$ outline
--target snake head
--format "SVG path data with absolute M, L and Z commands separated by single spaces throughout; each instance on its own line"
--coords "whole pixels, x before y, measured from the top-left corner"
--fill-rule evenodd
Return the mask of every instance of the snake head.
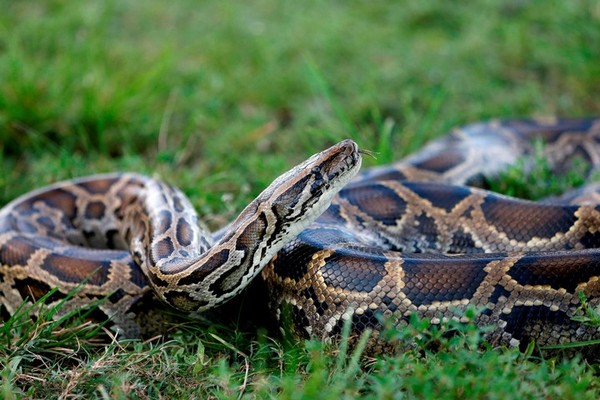
M 223 302 L 239 293 L 261 270 L 283 246 L 291 241 L 306 227 L 316 220 L 329 206 L 333 198 L 350 180 L 359 170 L 361 163 L 361 156 L 357 145 L 352 140 L 345 140 L 313 156 L 279 177 L 245 208 L 235 221 L 225 229 L 222 237 L 190 267 L 186 277 L 179 280 L 179 285 L 191 285 L 189 290 L 194 292 L 193 296 L 176 294 L 186 299 L 177 302 L 176 307 L 189 310 L 203 311 Z M 167 300 L 171 305 L 176 302 Z
M 278 229 L 284 226 L 292 225 L 293 231 L 298 232 L 311 223 L 327 209 L 335 195 L 356 175 L 361 165 L 361 152 L 356 143 L 348 139 L 342 141 L 323 151 L 312 156 L 308 159 L 277 178 L 253 201 L 245 208 L 231 226 L 234 230 L 258 214 L 266 214 L 268 220 L 273 220 Z
M 257 199 L 263 208 L 268 208 L 276 218 L 280 226 L 288 225 L 297 233 L 311 223 L 328 208 L 333 198 L 351 179 L 360 170 L 361 156 L 357 144 L 351 140 L 345 140 L 313 156 L 307 160 L 276 179 Z

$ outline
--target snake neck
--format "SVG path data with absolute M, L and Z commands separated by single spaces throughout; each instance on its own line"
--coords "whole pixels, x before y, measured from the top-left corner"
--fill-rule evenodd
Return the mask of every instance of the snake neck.
M 347 139 L 312 157 L 279 177 L 245 208 L 215 244 L 211 243 L 211 234 L 198 223 L 198 217 L 186 198 L 179 190 L 160 182 L 150 181 L 137 195 L 140 201 L 132 203 L 125 213 L 124 225 L 128 228 L 123 233 L 133 257 L 149 277 L 154 290 L 163 301 L 183 311 L 205 311 L 222 303 L 240 293 L 283 246 L 291 241 L 326 210 L 334 197 L 359 170 L 361 159 L 357 145 Z

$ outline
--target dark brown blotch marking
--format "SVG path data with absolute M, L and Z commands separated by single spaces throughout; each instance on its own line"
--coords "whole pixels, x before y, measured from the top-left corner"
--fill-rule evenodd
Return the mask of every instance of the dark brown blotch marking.
M 454 168 L 465 160 L 465 152 L 463 149 L 455 148 L 447 148 L 441 153 L 436 153 L 432 156 L 416 161 L 411 162 L 415 167 L 421 169 L 439 173 L 444 173 Z
M 252 252 L 257 246 L 264 238 L 266 234 L 267 221 L 266 217 L 264 213 L 260 213 L 254 221 L 249 224 L 239 236 L 236 244 L 236 248 L 243 251 L 248 252 Z
M 345 248 L 339 250 L 328 258 L 326 264 L 321 271 L 325 283 L 329 286 L 346 290 L 362 292 L 370 292 L 380 281 L 386 273 L 385 264 L 388 260 L 383 255 L 379 249 L 371 248 Z
M 76 196 L 72 193 L 63 189 L 58 188 L 35 196 L 28 201 L 17 207 L 17 211 L 21 212 L 21 209 L 29 209 L 38 202 L 42 202 L 53 208 L 60 210 L 64 214 L 67 219 L 72 220 L 77 215 Z
M 0 263 L 4 265 L 26 265 L 30 257 L 37 249 L 37 247 L 31 244 L 29 240 L 19 237 L 15 237 L 6 242 L 5 244 L 0 247 Z
M 129 281 L 133 283 L 142 289 L 148 285 L 148 278 L 145 274 L 141 269 L 139 265 L 134 262 L 130 257 L 121 261 L 128 264 L 129 268 L 129 272 L 130 276 Z
M 193 231 L 192 227 L 184 218 L 180 218 L 177 223 L 176 230 L 176 238 L 178 242 L 181 246 L 187 246 L 191 244 L 193 239 Z
M 188 285 L 195 284 L 201 282 L 210 274 L 223 265 L 227 260 L 229 256 L 229 250 L 225 249 L 212 255 L 207 260 L 203 261 L 203 266 L 197 269 L 190 274 L 186 277 L 179 280 L 179 285 Z
M 170 211 L 166 210 L 161 210 L 158 214 L 156 218 L 155 228 L 155 233 L 159 235 L 164 233 L 171 227 L 172 219 L 172 215 Z
M 351 187 L 342 191 L 340 195 L 353 205 L 376 220 L 386 225 L 391 226 L 396 224 L 397 220 L 401 219 L 406 210 L 406 204 L 404 200 L 398 196 L 394 190 L 382 185 L 363 186 Z
M 488 195 L 481 207 L 483 212 L 488 223 L 492 224 L 502 232 L 506 233 L 509 239 L 515 239 L 519 241 L 526 241 L 534 237 L 547 238 L 554 237 L 558 232 L 562 233 L 568 231 L 572 226 L 576 220 L 575 213 L 576 207 L 570 207 L 550 206 L 503 198 L 491 195 Z
M 103 202 L 99 201 L 93 201 L 88 204 L 85 210 L 84 215 L 86 218 L 91 219 L 96 219 L 98 220 L 103 218 L 105 214 L 106 208 L 105 204 Z
M 376 331 L 381 330 L 382 326 L 382 314 L 380 310 L 375 310 L 367 309 L 361 314 L 354 313 L 352 317 L 352 334 L 362 334 L 365 330 Z
M 182 212 L 184 209 L 184 204 L 179 194 L 173 196 L 173 205 L 174 209 L 178 212 Z
M 154 242 L 152 246 L 152 252 L 153 258 L 155 262 L 169 257 L 173 254 L 174 248 L 172 240 L 168 237 L 161 240 Z
M 311 176 L 307 175 L 296 182 L 273 201 L 271 209 L 279 221 L 287 221 L 287 217 L 294 209 L 297 206 L 300 199 L 300 195 L 307 186 Z
M 110 261 L 98 261 L 81 258 L 75 256 L 71 257 L 57 254 L 50 254 L 43 261 L 41 268 L 63 281 L 71 283 L 80 283 L 87 279 L 86 283 L 99 286 L 106 283 L 107 278 L 110 267 Z
M 87 181 L 79 182 L 77 185 L 84 189 L 88 192 L 92 194 L 101 194 L 105 193 L 110 190 L 110 188 L 121 178 L 117 177 L 112 178 L 96 179 Z
M 595 255 L 577 254 L 568 255 L 564 252 L 563 257 L 556 258 L 556 253 L 540 253 L 535 255 L 527 255 L 518 260 L 509 272 L 511 277 L 516 280 L 519 284 L 537 286 L 535 285 L 549 286 L 554 289 L 564 289 L 570 293 L 575 293 L 579 283 L 588 282 L 598 275 L 598 264 Z
M 402 267 L 405 272 L 405 287 L 404 292 L 415 306 L 430 304 L 435 301 L 446 301 L 459 300 L 472 297 L 487 274 L 483 268 L 492 260 L 487 258 L 476 258 L 469 260 L 454 260 L 450 257 L 437 256 L 434 260 L 427 255 L 423 255 L 423 258 L 417 258 L 417 254 L 405 260 Z

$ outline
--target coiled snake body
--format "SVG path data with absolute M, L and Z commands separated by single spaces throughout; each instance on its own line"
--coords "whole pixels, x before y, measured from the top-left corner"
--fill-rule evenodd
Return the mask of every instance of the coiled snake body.
M 473 305 L 481 310 L 476 323 L 495 327 L 487 335 L 494 344 L 523 345 L 533 339 L 541 345 L 599 339 L 599 330 L 572 320 L 582 313 L 580 295 L 584 294 L 590 306 L 600 305 L 600 208 L 595 186 L 578 190 L 558 200 L 538 203 L 514 199 L 471 187 L 532 152 L 534 140 L 543 140 L 546 158 L 558 170 L 566 168 L 575 156 L 587 160 L 590 173 L 600 168 L 600 119 L 539 121 L 525 120 L 472 124 L 427 145 L 422 151 L 392 166 L 375 168 L 352 178 L 361 166 L 360 150 L 348 139 L 318 154 L 277 179 L 228 226 L 213 237 L 202 225 L 186 197 L 178 189 L 157 180 L 134 174 L 101 175 L 59 183 L 20 197 L 0 210 L 0 300 L 3 314 L 11 314 L 25 301 L 31 302 L 54 287 L 60 288 L 48 300 L 49 304 L 63 301 L 72 290 L 79 287 L 63 306 L 64 313 L 92 300 L 107 297 L 98 308 L 127 336 L 138 336 L 146 330 L 143 316 L 155 296 L 184 312 L 209 310 L 236 295 L 259 273 L 267 283 L 276 313 L 283 309 L 290 310 L 295 331 L 323 338 L 337 335 L 347 319 L 355 332 L 379 328 L 383 316 L 402 326 L 413 312 L 437 322 Z

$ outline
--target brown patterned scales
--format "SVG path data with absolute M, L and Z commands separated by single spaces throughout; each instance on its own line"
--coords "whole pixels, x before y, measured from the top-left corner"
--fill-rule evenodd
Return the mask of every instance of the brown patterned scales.
M 394 165 L 370 169 L 349 182 L 360 166 L 359 149 L 349 140 L 316 155 L 276 180 L 214 239 L 200 224 L 188 200 L 179 190 L 151 178 L 130 174 L 104 175 L 65 182 L 28 194 L 10 203 L 0 213 L 0 301 L 10 314 L 27 298 L 38 298 L 54 286 L 60 288 L 49 301 L 57 302 L 87 278 L 76 295 L 65 303 L 65 312 L 97 298 L 109 296 L 99 307 L 125 335 L 136 336 L 148 329 L 146 314 L 155 296 L 184 311 L 201 311 L 215 306 L 238 294 L 259 272 L 268 284 L 275 310 L 290 309 L 295 332 L 325 338 L 337 335 L 346 320 L 351 320 L 354 332 L 379 328 L 382 315 L 402 327 L 413 312 L 437 322 L 473 305 L 483 310 L 476 323 L 495 326 L 487 338 L 496 344 L 523 345 L 533 338 L 540 344 L 555 344 L 600 338 L 597 328 L 587 327 L 572 320 L 580 311 L 579 293 L 584 293 L 592 307 L 600 305 L 600 237 L 597 231 L 600 215 L 595 186 L 566 196 L 567 204 L 542 204 L 514 199 L 465 186 L 478 183 L 532 152 L 534 139 L 543 139 L 547 158 L 556 169 L 566 168 L 575 155 L 588 161 L 592 172 L 600 167 L 600 120 L 572 120 L 491 122 L 470 125 L 429 144 L 422 151 Z

